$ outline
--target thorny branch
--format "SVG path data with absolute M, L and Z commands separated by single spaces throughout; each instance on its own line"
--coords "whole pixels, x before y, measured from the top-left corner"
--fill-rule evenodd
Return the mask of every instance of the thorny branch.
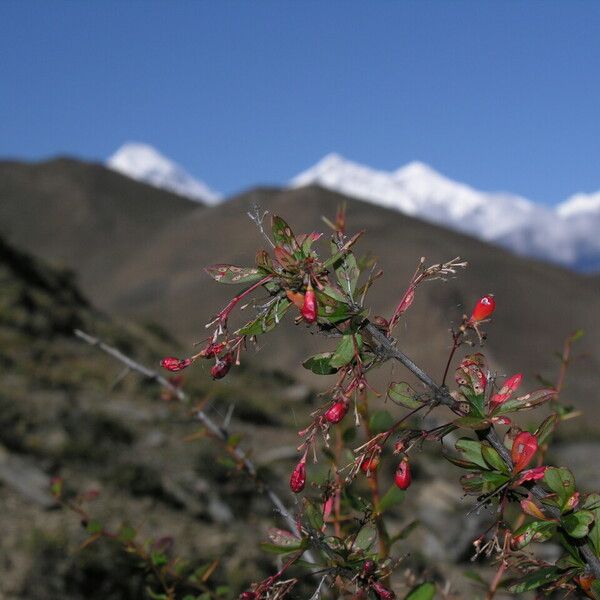
M 378 346 L 377 350 L 382 361 L 392 359 L 397 360 L 418 378 L 422 383 L 426 385 L 433 394 L 434 403 L 442 404 L 457 412 L 457 403 L 445 387 L 438 386 L 433 379 L 407 356 L 395 346 L 394 341 L 388 337 L 372 323 L 368 322 L 364 327 Z M 481 434 L 499 454 L 509 469 L 513 466 L 510 453 L 504 445 L 494 427 L 491 426 Z M 590 569 L 596 578 L 600 578 L 600 561 L 588 544 L 573 540 L 579 547 Z M 539 485 L 533 484 L 530 489 L 532 494 L 539 500 L 544 499 L 547 495 L 546 491 Z M 543 509 L 553 518 L 560 518 L 560 509 L 544 505 Z
M 175 395 L 179 401 L 186 405 L 190 405 L 190 398 L 184 391 L 170 383 L 167 379 L 155 371 L 135 361 L 117 349 L 76 328 L 75 335 L 90 345 L 98 348 L 122 363 L 129 369 L 138 373 L 149 379 L 154 381 Z M 296 521 L 281 499 L 268 483 L 259 477 L 256 467 L 241 448 L 235 446 L 231 450 L 247 472 L 254 480 L 258 487 L 269 499 L 276 509 L 283 517 L 293 532 L 300 536 Z M 194 417 L 198 420 L 217 438 L 226 443 L 230 438 L 228 431 L 224 428 L 218 425 L 202 410 L 194 410 Z

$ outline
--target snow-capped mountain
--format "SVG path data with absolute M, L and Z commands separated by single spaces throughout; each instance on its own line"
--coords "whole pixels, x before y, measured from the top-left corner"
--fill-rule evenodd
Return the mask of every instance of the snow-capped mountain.
M 106 162 L 106 166 L 125 175 L 148 184 L 171 191 L 194 200 L 209 204 L 215 204 L 221 200 L 221 195 L 210 189 L 207 185 L 191 176 L 180 166 L 164 156 L 150 145 L 130 142 L 125 144 L 114 153 Z
M 520 254 L 536 257 L 583 270 L 598 269 L 600 265 L 600 193 L 591 195 L 578 194 L 554 208 L 548 208 L 519 196 L 506 193 L 483 192 L 447 178 L 423 163 L 413 162 L 392 172 L 378 170 L 347 160 L 336 154 L 329 154 L 314 166 L 294 177 L 290 183 L 293 188 L 315 184 L 463 232 L 478 238 L 504 246 Z

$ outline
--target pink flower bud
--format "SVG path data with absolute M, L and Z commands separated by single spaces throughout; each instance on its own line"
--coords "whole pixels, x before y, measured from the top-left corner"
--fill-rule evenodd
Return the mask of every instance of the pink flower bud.
M 175 357 L 166 357 L 160 363 L 162 367 L 172 372 L 176 372 L 180 371 L 189 366 L 193 361 L 189 358 L 183 359 L 179 359 Z
M 292 492 L 297 493 L 301 492 L 304 489 L 306 481 L 306 462 L 303 457 L 296 466 L 293 471 L 290 478 L 290 488 Z
M 395 483 L 398 488 L 402 490 L 406 490 L 410 485 L 412 481 L 412 477 L 409 463 L 408 458 L 405 457 L 399 464 L 396 471 L 395 476 Z
M 513 473 L 518 473 L 527 467 L 533 458 L 538 448 L 538 442 L 535 436 L 528 432 L 522 432 L 516 436 L 513 442 L 511 453 L 511 456 L 513 464 Z
M 492 294 L 489 294 L 482 297 L 477 303 L 474 309 L 470 318 L 470 321 L 475 323 L 489 318 L 495 310 L 496 304 L 494 298 Z
M 313 288 L 310 282 L 309 282 L 304 298 L 304 302 L 301 310 L 302 318 L 309 323 L 313 323 L 317 318 L 317 307 L 316 296 Z
M 343 419 L 347 412 L 349 407 L 348 403 L 344 401 L 340 400 L 332 404 L 329 409 L 325 413 L 325 418 L 329 423 L 333 424 L 337 424 Z

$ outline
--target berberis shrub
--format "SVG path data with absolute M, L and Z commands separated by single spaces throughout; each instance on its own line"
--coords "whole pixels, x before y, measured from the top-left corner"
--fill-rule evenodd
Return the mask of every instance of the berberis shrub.
M 200 359 L 212 361 L 212 378 L 225 378 L 260 337 L 272 331 L 289 312 L 298 325 L 297 336 L 310 332 L 337 339 L 336 349 L 309 357 L 302 366 L 329 382 L 320 407 L 312 413 L 299 433 L 298 458 L 290 467 L 289 488 L 299 499 L 293 514 L 287 512 L 276 494 L 267 488 L 275 505 L 286 518 L 288 529 L 272 529 L 267 549 L 282 556 L 271 577 L 251 583 L 239 598 L 250 600 L 284 598 L 303 578 L 316 589 L 312 597 L 395 599 L 391 575 L 400 568 L 395 545 L 407 532 L 390 533 L 386 512 L 411 492 L 411 464 L 419 460 L 418 452 L 425 443 L 438 443 L 444 458 L 465 471 L 460 480 L 465 493 L 477 497 L 474 511 L 489 506 L 495 523 L 474 541 L 474 555 L 492 562 L 495 574 L 486 586 L 486 598 L 492 598 L 501 587 L 516 595 L 524 592 L 584 594 L 600 600 L 600 495 L 580 493 L 569 469 L 544 464 L 548 443 L 560 421 L 571 416 L 558 400 L 561 384 L 521 393 L 521 373 L 502 379 L 488 367 L 484 355 L 471 349 L 485 341 L 484 325 L 493 317 L 496 302 L 491 292 L 474 301 L 474 308 L 451 333 L 451 349 L 441 381 L 437 382 L 402 351 L 392 334 L 416 300 L 417 289 L 426 281 L 447 279 L 468 265 L 458 258 L 428 267 L 423 258 L 390 317 L 372 316 L 367 301 L 369 291 L 382 273 L 371 260 L 357 258 L 353 250 L 362 233 L 347 235 L 344 209 L 339 210 L 334 224 L 325 220 L 332 231 L 329 241 L 320 232 L 295 235 L 284 219 L 273 215 L 270 236 L 263 229 L 264 216 L 253 215 L 270 249 L 257 251 L 254 266 L 212 265 L 206 269 L 216 282 L 244 286 L 207 326 L 211 332 L 199 352 L 187 358 L 165 358 L 161 365 L 170 372 L 182 371 Z M 390 382 L 385 395 L 369 384 L 370 372 L 388 361 L 397 361 L 419 382 L 417 390 L 406 382 Z M 524 430 L 515 421 L 515 415 L 548 404 L 552 413 L 537 425 Z M 562 547 L 562 556 L 550 563 L 532 553 L 530 544 L 551 541 Z M 412 588 L 406 600 L 426 600 L 443 593 L 430 581 Z M 230 327 L 231 312 L 242 308 L 253 310 L 252 318 L 240 328 Z M 160 598 L 174 598 L 176 588 L 167 569 Z M 259 477 L 245 454 L 236 447 L 238 462 L 252 477 Z M 381 468 L 389 469 L 393 485 L 385 491 L 380 482 Z M 327 463 L 329 476 L 311 479 L 319 461 Z M 428 430 L 424 417 L 436 410 L 440 424 Z M 439 443 L 452 433 L 454 449 Z M 459 348 L 469 349 L 461 359 L 456 356 Z

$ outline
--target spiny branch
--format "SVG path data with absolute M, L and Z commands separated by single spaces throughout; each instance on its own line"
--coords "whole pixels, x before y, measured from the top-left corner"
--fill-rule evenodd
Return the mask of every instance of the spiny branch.
M 432 378 L 394 345 L 393 340 L 388 337 L 372 323 L 367 322 L 364 327 L 378 346 L 376 350 L 382 360 L 395 359 L 403 365 L 433 392 L 434 402 L 447 406 L 454 412 L 458 412 L 457 403 L 445 387 L 438 386 Z M 509 451 L 503 444 L 494 427 L 492 426 L 481 434 L 499 454 L 507 466 L 512 469 L 513 465 Z M 600 560 L 595 554 L 589 544 L 573 540 L 579 548 L 595 578 L 600 578 Z M 535 484 L 530 488 L 533 495 L 539 500 L 544 499 L 547 495 L 546 491 L 539 485 Z M 543 510 L 553 518 L 560 518 L 560 509 L 544 505 Z
M 150 380 L 154 381 L 172 393 L 182 403 L 189 406 L 191 404 L 189 396 L 182 390 L 172 384 L 162 375 L 127 356 L 117 349 L 76 328 L 74 332 L 76 336 L 92 346 L 96 347 L 125 365 L 129 369 L 138 373 Z M 259 488 L 269 499 L 276 509 L 283 517 L 291 529 L 300 537 L 296 522 L 292 515 L 285 506 L 282 500 L 269 484 L 258 476 L 256 466 L 242 449 L 237 446 L 230 449 L 243 466 L 246 471 L 253 479 Z M 217 438 L 226 444 L 230 438 L 228 431 L 217 424 L 202 410 L 194 410 L 194 417 L 198 420 Z

